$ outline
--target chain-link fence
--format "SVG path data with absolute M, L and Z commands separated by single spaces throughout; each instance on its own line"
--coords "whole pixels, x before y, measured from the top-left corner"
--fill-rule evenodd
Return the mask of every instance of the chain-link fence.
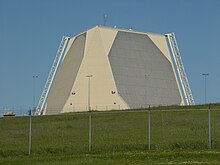
M 201 149 L 220 149 L 220 110 L 216 109 L 214 110 L 206 109 L 188 110 L 145 110 L 121 111 L 93 112 L 74 113 L 46 116 L 42 116 L 6 117 L 0 117 L 0 128 L 1 132 L 0 141 L 0 155 L 14 155 L 29 154 L 66 153 L 88 153 L 89 151 L 94 152 L 108 152 L 138 150 L 140 151 L 147 150 Z

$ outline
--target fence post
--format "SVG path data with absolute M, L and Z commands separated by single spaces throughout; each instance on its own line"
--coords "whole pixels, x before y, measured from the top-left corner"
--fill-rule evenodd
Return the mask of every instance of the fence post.
M 148 117 L 148 149 L 150 152 L 151 148 L 151 146 L 150 139 L 151 141 L 150 136 L 150 106 L 149 104 Z
M 29 111 L 29 141 L 28 154 L 30 157 L 31 153 L 32 139 L 32 121 L 31 114 L 32 116 L 31 112 L 31 108 Z
M 212 146 L 211 141 L 211 121 L 210 110 L 210 106 L 209 104 L 208 115 L 208 146 L 210 150 Z
M 92 115 L 91 117 L 91 111 L 89 111 L 89 152 L 91 152 L 92 146 L 92 117 L 91 119 Z

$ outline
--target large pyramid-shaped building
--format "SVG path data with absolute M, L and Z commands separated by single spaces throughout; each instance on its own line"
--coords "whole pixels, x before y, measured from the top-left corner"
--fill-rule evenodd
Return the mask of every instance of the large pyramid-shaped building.
M 159 34 L 138 32 L 131 30 L 124 30 L 115 28 L 111 28 L 99 26 L 96 26 L 74 37 L 70 38 L 66 51 L 52 86 L 44 113 L 47 114 L 54 114 L 62 112 L 88 111 L 88 100 L 90 100 L 89 104 L 92 110 L 101 110 L 124 109 L 152 106 L 163 105 L 181 105 L 183 101 L 182 95 L 174 69 L 174 65 L 171 58 L 165 35 Z M 92 78 L 87 76 L 92 74 Z

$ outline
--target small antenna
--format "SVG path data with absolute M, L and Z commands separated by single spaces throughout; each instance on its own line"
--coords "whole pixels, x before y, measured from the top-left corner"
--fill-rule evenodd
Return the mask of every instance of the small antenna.
M 104 14 L 103 17 L 103 26 L 106 26 L 108 16 L 106 15 L 108 14 Z

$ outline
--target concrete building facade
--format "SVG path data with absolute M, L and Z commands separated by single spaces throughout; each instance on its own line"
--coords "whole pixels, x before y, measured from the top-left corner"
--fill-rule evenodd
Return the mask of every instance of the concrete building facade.
M 150 106 L 167 105 L 179 105 L 183 104 L 183 100 L 182 95 L 175 71 L 174 67 L 167 43 L 165 35 L 161 34 L 139 32 L 131 30 L 127 30 L 98 26 L 96 26 L 74 37 L 70 38 L 65 54 L 53 83 L 48 99 L 45 111 L 45 114 L 54 114 L 67 112 L 84 111 L 88 111 L 88 100 L 90 100 L 90 106 L 92 110 L 101 110 L 124 109 L 137 108 Z M 87 75 L 93 75 L 89 79 Z

